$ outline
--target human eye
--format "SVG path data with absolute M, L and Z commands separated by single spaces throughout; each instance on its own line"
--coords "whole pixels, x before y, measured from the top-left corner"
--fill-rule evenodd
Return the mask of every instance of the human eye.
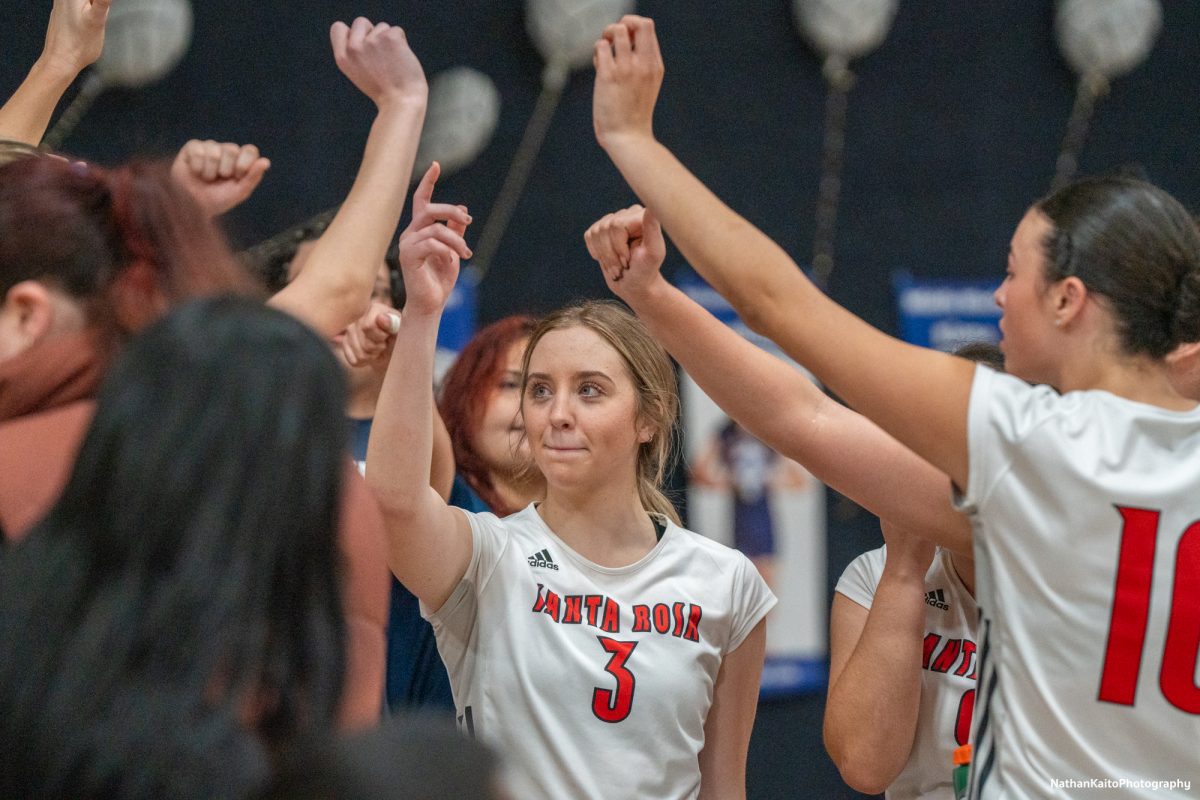
M 597 397 L 603 393 L 597 384 L 588 382 L 581 385 L 579 389 L 580 394 L 585 397 Z
M 527 389 L 527 393 L 531 399 L 536 400 L 544 399 L 550 397 L 550 388 L 544 383 L 536 382 L 530 384 Z

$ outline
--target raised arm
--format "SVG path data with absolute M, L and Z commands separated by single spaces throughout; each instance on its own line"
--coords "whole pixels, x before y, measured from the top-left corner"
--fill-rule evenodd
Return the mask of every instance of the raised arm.
M 971 552 L 971 529 L 965 517 L 952 509 L 948 477 L 864 417 L 829 398 L 799 371 L 744 339 L 663 278 L 659 269 L 665 256 L 665 240 L 653 214 L 636 206 L 607 216 L 588 229 L 585 238 L 590 253 L 600 264 L 610 289 L 631 307 L 651 333 L 723 410 L 769 447 L 803 465 L 817 478 L 880 517 L 958 551 Z
M 428 87 L 420 64 L 409 47 L 403 29 L 382 23 L 374 25 L 360 16 L 350 28 L 340 21 L 331 28 L 331 41 L 338 66 L 354 84 L 376 104 L 378 110 L 354 185 L 333 221 L 314 247 L 302 273 L 269 301 L 273 304 L 304 320 L 326 338 L 332 338 L 367 310 L 377 270 L 398 224 L 407 191 L 427 103 Z
M 598 140 L 643 203 L 656 210 L 667 233 L 698 272 L 729 301 L 752 329 L 769 337 L 851 405 L 952 478 L 963 487 L 967 476 L 966 411 L 974 365 L 964 360 L 905 344 L 876 330 L 825 297 L 779 246 L 726 206 L 653 137 L 652 115 L 664 70 L 652 21 L 630 16 L 607 28 L 595 51 L 594 124 Z
M 375 491 L 385 518 L 389 541 L 388 563 L 396 577 L 429 608 L 439 609 L 465 574 L 471 555 L 471 534 L 465 513 L 449 506 L 430 485 L 433 401 L 431 391 L 437 331 L 441 315 L 457 278 L 460 257 L 471 256 L 463 237 L 469 218 L 462 207 L 430 202 L 439 169 L 435 163 L 414 193 L 412 222 L 400 238 L 400 257 L 407 297 L 403 317 L 377 407 L 368 448 L 366 478 Z
M 81 71 L 99 58 L 103 47 L 106 21 L 112 0 L 55 0 L 52 8 L 43 51 L 26 78 L 12 96 L 0 109 L 0 138 L 23 142 L 35 147 L 40 144 L 59 100 Z
M 181 148 L 171 166 L 171 175 L 175 182 L 186 189 L 193 197 L 207 216 L 214 218 L 241 204 L 250 196 L 261 182 L 271 162 L 261 154 L 254 144 L 240 145 L 228 142 L 222 143 L 211 140 L 190 140 Z
M 823 730 L 826 748 L 845 780 L 853 789 L 870 794 L 882 793 L 902 771 L 909 758 L 916 735 L 922 689 L 921 672 L 925 613 L 924 580 L 934 553 L 931 545 L 883 524 L 888 545 L 886 562 L 869 610 L 839 593 L 834 595 L 830 626 L 830 676 Z

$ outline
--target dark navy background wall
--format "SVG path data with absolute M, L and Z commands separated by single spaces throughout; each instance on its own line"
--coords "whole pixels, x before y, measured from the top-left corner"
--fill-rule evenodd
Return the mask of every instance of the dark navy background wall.
M 898 267 L 923 276 L 1001 276 L 1009 235 L 1025 208 L 1047 189 L 1074 93 L 1074 77 L 1059 56 L 1052 29 L 1052 0 L 992 3 L 951 0 L 904 0 L 888 41 L 854 67 L 859 79 L 850 96 L 842 206 L 831 295 L 871 322 L 890 330 L 895 323 L 889 276 Z M 520 0 L 330 0 L 205 0 L 196 4 L 196 37 L 190 53 L 170 79 L 143 91 L 105 93 L 63 148 L 105 163 L 139 152 L 169 154 L 192 136 L 257 143 L 275 163 L 259 192 L 227 222 L 234 240 L 247 245 L 340 201 L 352 180 L 373 110 L 333 65 L 326 34 L 330 22 L 359 14 L 403 24 L 429 75 L 454 65 L 467 64 L 487 73 L 500 88 L 503 104 L 497 135 L 477 163 L 443 182 L 442 197 L 468 204 L 482 227 L 537 97 L 542 60 L 524 31 Z M 715 191 L 803 262 L 810 252 L 825 91 L 817 60 L 795 32 L 788 0 L 640 0 L 638 10 L 656 18 L 668 70 L 656 122 L 657 134 Z M 603 282 L 587 257 L 580 234 L 596 217 L 634 200 L 591 136 L 591 74 L 583 71 L 572 77 L 511 226 L 480 292 L 484 322 L 518 310 L 544 311 L 577 297 L 605 295 Z M 1149 60 L 1101 101 L 1081 160 L 1084 171 L 1103 171 L 1134 162 L 1191 207 L 1200 206 L 1200 112 L 1195 64 L 1200 60 L 1200 2 L 1164 0 L 1165 29 Z M 751 798 L 850 797 L 820 745 L 821 698 L 801 698 L 762 706 L 750 760 Z M 5 25 L 0 26 L 0 94 L 9 94 L 39 50 L 50 0 L 3 0 Z M 873 520 L 835 496 L 830 505 L 829 583 L 852 557 L 879 539 Z

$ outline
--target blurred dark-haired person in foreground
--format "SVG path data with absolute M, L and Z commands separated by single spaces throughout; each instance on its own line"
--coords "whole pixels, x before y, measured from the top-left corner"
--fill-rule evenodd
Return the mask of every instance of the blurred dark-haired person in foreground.
M 344 463 L 343 378 L 322 340 L 296 319 L 249 299 L 223 298 L 187 303 L 129 344 L 108 373 L 67 487 L 47 517 L 0 560 L 0 737 L 0 797 L 193 797 L 236 794 L 261 779 L 269 756 L 300 736 L 329 731 L 334 725 L 345 670 L 336 531 Z

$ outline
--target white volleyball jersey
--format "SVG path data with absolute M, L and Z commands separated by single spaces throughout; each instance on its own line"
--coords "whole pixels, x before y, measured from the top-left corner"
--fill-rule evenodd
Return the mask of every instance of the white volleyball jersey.
M 473 539 L 472 558 L 462 582 L 438 612 L 429 615 L 450 680 L 461 727 L 496 746 L 513 770 L 514 797 L 554 800 L 597 798 L 666 800 L 697 797 L 700 780 L 698 757 L 704 743 L 704 726 L 723 656 L 737 648 L 775 603 L 774 595 L 743 554 L 668 522 L 661 540 L 643 559 L 622 568 L 605 568 L 587 560 L 562 543 L 531 506 L 506 518 L 468 513 Z
M 1200 691 L 1196 665 L 1200 631 L 1200 409 L 1177 413 L 1092 390 L 1062 395 L 977 366 L 969 407 L 969 484 L 959 502 L 974 524 L 980 649 L 979 685 L 973 734 L 972 798 L 1068 798 L 1101 789 L 1123 798 L 1195 798 L 1200 790 Z
M 939 548 L 925 576 L 925 599 L 926 607 L 920 707 L 912 750 L 906 765 L 885 792 L 888 800 L 953 800 L 953 751 L 958 745 L 967 744 L 976 689 L 977 649 L 975 633 L 977 612 L 975 601 L 953 568 L 949 552 Z M 862 554 L 847 567 L 836 587 L 837 592 L 870 610 L 886 559 L 886 546 Z

